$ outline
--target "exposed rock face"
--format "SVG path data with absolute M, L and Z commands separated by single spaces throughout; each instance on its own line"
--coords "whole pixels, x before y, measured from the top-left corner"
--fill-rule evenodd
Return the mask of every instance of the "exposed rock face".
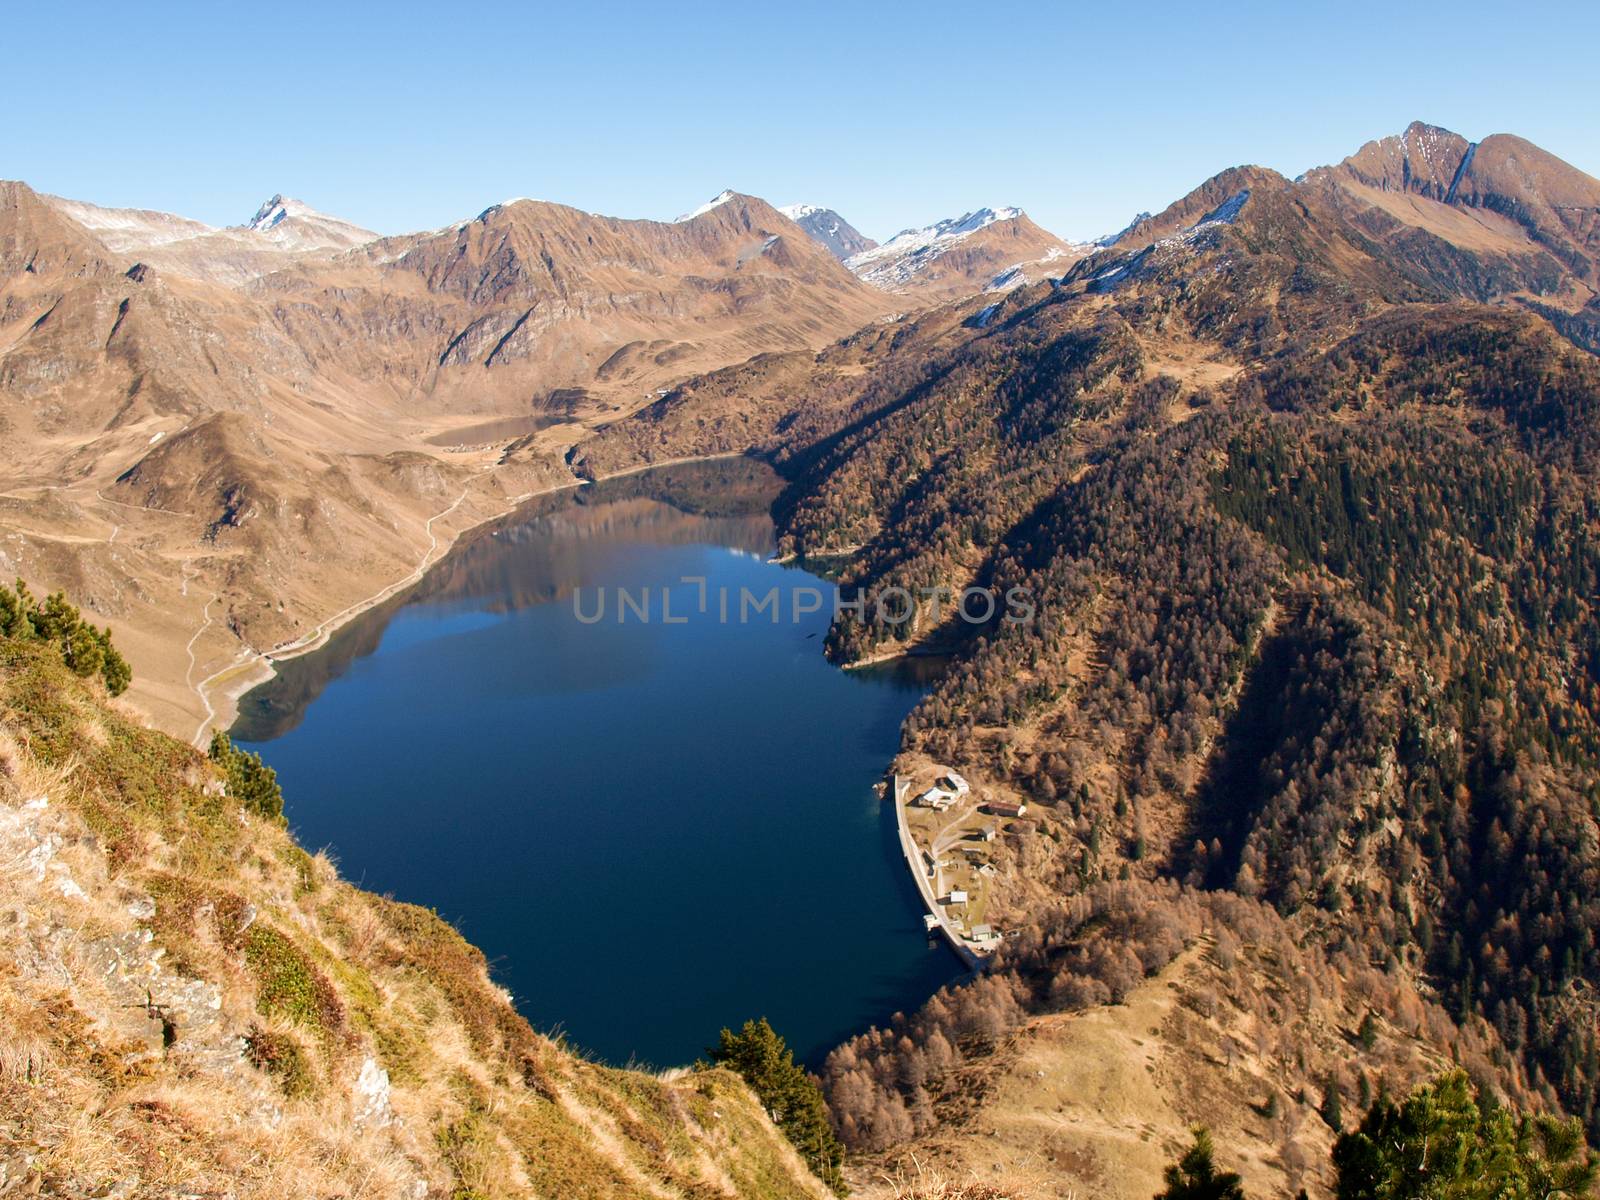
M 1479 210 L 1513 224 L 1526 239 L 1554 255 L 1570 271 L 1591 285 L 1600 286 L 1600 182 L 1518 136 L 1497 133 L 1477 144 L 1440 127 L 1414 122 L 1402 134 L 1371 142 L 1341 164 L 1311 173 L 1311 177 L 1422 197 L 1457 210 Z
M 811 237 L 841 261 L 876 247 L 878 243 L 862 234 L 834 210 L 806 204 L 784 205 L 779 210 L 797 224 Z
M 1456 183 L 1474 148 L 1466 139 L 1450 131 L 1418 121 L 1411 124 L 1403 133 L 1367 143 L 1337 168 L 1360 182 L 1386 190 L 1410 192 L 1443 202 L 1452 201 Z
M 356 1106 L 355 1122 L 360 1127 L 381 1127 L 395 1120 L 390 1103 L 390 1085 L 388 1072 L 379 1066 L 375 1059 L 368 1057 L 363 1060 L 353 1088 L 353 1101 Z

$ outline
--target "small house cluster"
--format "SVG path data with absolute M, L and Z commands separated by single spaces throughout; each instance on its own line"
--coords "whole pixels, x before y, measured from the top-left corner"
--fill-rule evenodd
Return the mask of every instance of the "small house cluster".
M 975 962 L 997 950 L 1006 935 L 985 921 L 988 884 L 999 872 L 990 857 L 996 841 L 1031 828 L 1034 822 L 1020 820 L 1027 805 L 993 798 L 973 789 L 968 780 L 950 767 L 934 767 L 932 784 L 913 795 L 911 776 L 895 774 L 892 794 L 900 810 L 901 828 L 909 863 L 918 874 L 930 910 L 923 919 L 930 935 L 942 931 L 964 956 Z M 912 809 L 941 814 L 942 819 L 913 818 Z M 891 794 L 886 783 L 882 794 Z

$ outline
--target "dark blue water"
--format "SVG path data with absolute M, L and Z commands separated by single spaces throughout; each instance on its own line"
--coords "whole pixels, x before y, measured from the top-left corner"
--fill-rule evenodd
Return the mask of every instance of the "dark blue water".
M 821 657 L 833 588 L 810 574 L 769 564 L 774 480 L 763 466 L 741 463 L 682 468 L 547 501 L 458 548 L 409 595 L 349 627 L 319 653 L 285 664 L 281 678 L 249 695 L 234 734 L 279 770 L 291 823 L 306 846 L 333 848 L 345 875 L 367 887 L 435 908 L 482 948 L 530 1021 L 609 1061 L 670 1065 L 695 1059 L 723 1027 L 763 1014 L 811 1061 L 848 1034 L 917 1004 L 959 972 L 952 955 L 926 941 L 917 894 L 898 851 L 891 810 L 870 791 L 898 746 L 898 727 L 922 689 L 904 674 L 840 672 Z M 739 620 L 741 589 L 759 599 L 777 587 L 782 614 Z M 828 596 L 822 611 L 794 618 L 796 592 Z M 618 605 L 618 588 L 648 599 L 649 621 Z

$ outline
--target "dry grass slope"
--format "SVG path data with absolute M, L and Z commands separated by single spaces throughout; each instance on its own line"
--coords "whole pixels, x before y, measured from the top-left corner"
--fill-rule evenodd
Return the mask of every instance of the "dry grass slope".
M 653 1076 L 586 1063 L 528 1027 L 488 976 L 483 956 L 433 913 L 357 890 L 295 844 L 281 824 L 252 816 L 226 794 L 210 762 L 183 744 L 150 729 L 69 675 L 49 647 L 0 641 L 0 1192 L 69 1196 L 292 1195 L 591 1198 L 819 1198 L 825 1195 L 737 1077 L 716 1069 Z

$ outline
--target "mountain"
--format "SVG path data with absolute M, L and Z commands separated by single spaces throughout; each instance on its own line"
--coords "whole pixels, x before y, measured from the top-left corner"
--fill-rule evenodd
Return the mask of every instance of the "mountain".
M 276 194 L 261 206 L 246 228 L 292 250 L 340 250 L 353 248 L 375 240 L 378 235 L 343 220 L 325 215 L 296 200 Z
M 780 206 L 779 211 L 802 228 L 809 235 L 841 261 L 876 247 L 877 243 L 861 234 L 834 210 L 805 204 Z
M 296 263 L 324 258 L 376 239 L 378 235 L 339 219 L 321 214 L 297 201 L 274 195 L 246 225 L 218 228 L 172 214 L 150 210 L 106 208 L 81 201 L 45 195 L 44 201 L 88 232 L 127 267 L 139 263 L 184 277 L 237 286 Z
M 380 238 L 276 196 L 250 225 L 215 230 L 159 214 L 109 210 L 40 196 L 19 182 L 0 188 L 0 417 L 8 452 L 0 469 L 0 572 L 59 582 L 127 635 L 141 705 L 165 728 L 190 735 L 286 645 L 315 641 L 326 617 L 362 604 L 442 551 L 454 534 L 512 506 L 516 497 L 574 481 L 561 457 L 584 428 L 617 418 L 691 374 L 768 352 L 809 351 L 872 321 L 892 305 L 762 200 L 736 195 L 682 223 L 618 220 L 536 201 L 507 202 L 441 231 Z
M 847 598 L 826 652 L 852 666 L 922 651 L 951 663 L 907 722 L 893 770 L 916 787 L 954 768 L 1000 817 L 984 873 L 947 864 L 1002 939 L 985 976 L 838 1048 L 821 1073 L 842 1135 L 873 1168 L 1015 1179 L 1040 1194 L 1149 1194 L 1187 1126 L 1204 1122 L 1238 1146 L 1251 1195 L 1324 1191 L 1336 1099 L 1400 1093 L 1448 1059 L 1467 1064 L 1504 1098 L 1574 1115 L 1600 1137 L 1600 1068 L 1591 1049 L 1600 1009 L 1600 838 L 1594 833 L 1600 746 L 1600 358 L 1585 348 L 1591 179 L 1522 142 L 1488 138 L 1477 147 L 1413 131 L 1297 181 L 1258 166 L 1227 169 L 1050 280 L 909 314 L 860 331 L 814 356 L 789 355 L 706 375 L 579 445 L 571 461 L 592 474 L 715 448 L 764 455 L 786 476 L 779 554 L 830 565 Z M 935 598 L 975 589 L 1026 598 L 1029 618 L 962 619 Z M 893 589 L 925 598 L 904 622 L 871 602 Z
M 987 290 L 1003 291 L 1063 270 L 1087 251 L 1065 242 L 1035 225 L 1019 208 L 983 209 L 955 218 L 942 220 L 924 228 L 904 230 L 887 242 L 852 255 L 845 263 L 860 279 L 883 290 L 929 303 Z
M 1307 181 L 1332 186 L 1360 212 L 1366 229 L 1404 258 L 1428 253 L 1442 269 L 1446 258 L 1456 260 L 1450 289 L 1486 300 L 1515 295 L 1547 316 L 1559 329 L 1595 350 L 1600 344 L 1600 182 L 1514 134 L 1497 134 L 1475 143 L 1440 127 L 1415 122 L 1399 135 L 1370 142 L 1340 164 L 1308 173 Z
M 1381 206 L 1387 198 L 1393 208 L 1422 222 L 1434 215 L 1426 205 L 1393 205 L 1393 196 L 1419 197 L 1445 207 L 1479 224 L 1485 238 L 1515 236 L 1515 231 L 1554 254 L 1569 269 L 1591 284 L 1600 283 L 1600 182 L 1514 134 L 1497 134 L 1475 143 L 1442 128 L 1415 122 L 1399 135 L 1371 142 L 1335 167 L 1313 174 L 1346 187 L 1354 194 Z
M 1037 242 L 1016 210 L 973 214 L 851 258 L 860 280 L 780 211 L 730 191 L 676 223 L 622 221 L 520 200 L 438 232 L 386 238 L 229 287 L 128 262 L 21 184 L 0 188 L 0 422 L 10 454 L 0 486 L 0 570 L 66 586 L 153 676 L 129 695 L 177 729 L 206 718 L 271 658 L 318 642 L 333 618 L 411 583 L 455 533 L 539 491 L 683 457 L 734 451 L 763 456 L 783 474 L 779 553 L 836 577 L 846 599 L 823 650 L 850 667 L 926 651 L 931 680 L 887 769 L 917 785 L 955 769 L 991 809 L 980 826 L 936 831 L 989 929 L 987 969 L 837 1047 L 819 1074 L 866 1196 L 898 1179 L 981 1178 L 987 1195 L 1149 1195 L 1195 1123 L 1232 1149 L 1251 1195 L 1328 1194 L 1328 1146 L 1360 1106 L 1457 1063 L 1502 1101 L 1577 1118 L 1600 1139 L 1600 609 L 1600 359 L 1593 353 L 1595 181 L 1519 138 L 1465 139 L 1419 124 L 1300 179 L 1237 165 L 1095 248 Z M 583 1151 L 582 1180 L 539 1178 L 542 1192 L 724 1194 L 722 1155 L 748 1148 L 789 1188 L 765 1129 L 716 1082 L 593 1071 L 525 1033 L 481 979 L 481 961 L 423 916 L 360 896 L 213 787 L 212 769 L 177 743 L 150 738 L 39 657 L 5 659 L 0 788 L 25 835 L 0 860 L 27 865 L 15 962 L 39 965 L 0 1027 L 19 1120 L 45 1110 L 51 1128 L 113 1112 L 168 1151 L 196 1145 L 203 1096 L 230 1125 L 280 1105 L 268 1083 L 312 1076 L 316 1109 L 285 1107 L 288 1137 L 327 1138 L 390 1059 L 400 1137 L 422 1113 L 409 1167 L 464 1195 L 497 1170 L 545 1170 Z M 164 950 L 196 1040 L 157 1063 L 158 1014 L 103 967 L 98 939 L 128 933 L 136 982 Z M 101 1031 L 140 1016 L 160 1088 L 122 1092 L 127 1049 Z M 1008 598 L 978 619 L 939 601 L 973 589 Z M 59 827 L 17 802 L 44 793 L 69 812 Z M 58 1000 L 60 978 L 78 979 L 84 1009 Z M 248 1070 L 236 1062 L 240 1035 L 261 1046 Z
M 428 407 L 491 409 L 497 402 L 524 411 L 550 406 L 552 396 L 586 395 L 608 404 L 635 405 L 653 390 L 716 363 L 734 362 L 762 352 L 819 345 L 876 317 L 887 303 L 759 198 L 726 192 L 696 212 L 670 223 L 602 217 L 558 204 L 522 199 L 493 206 L 475 218 L 439 232 L 379 240 L 348 255 L 330 270 L 304 266 L 261 282 L 287 325 L 316 361 L 380 373 L 405 370 L 416 401 Z M 359 329 L 366 336 L 324 343 L 331 328 Z

